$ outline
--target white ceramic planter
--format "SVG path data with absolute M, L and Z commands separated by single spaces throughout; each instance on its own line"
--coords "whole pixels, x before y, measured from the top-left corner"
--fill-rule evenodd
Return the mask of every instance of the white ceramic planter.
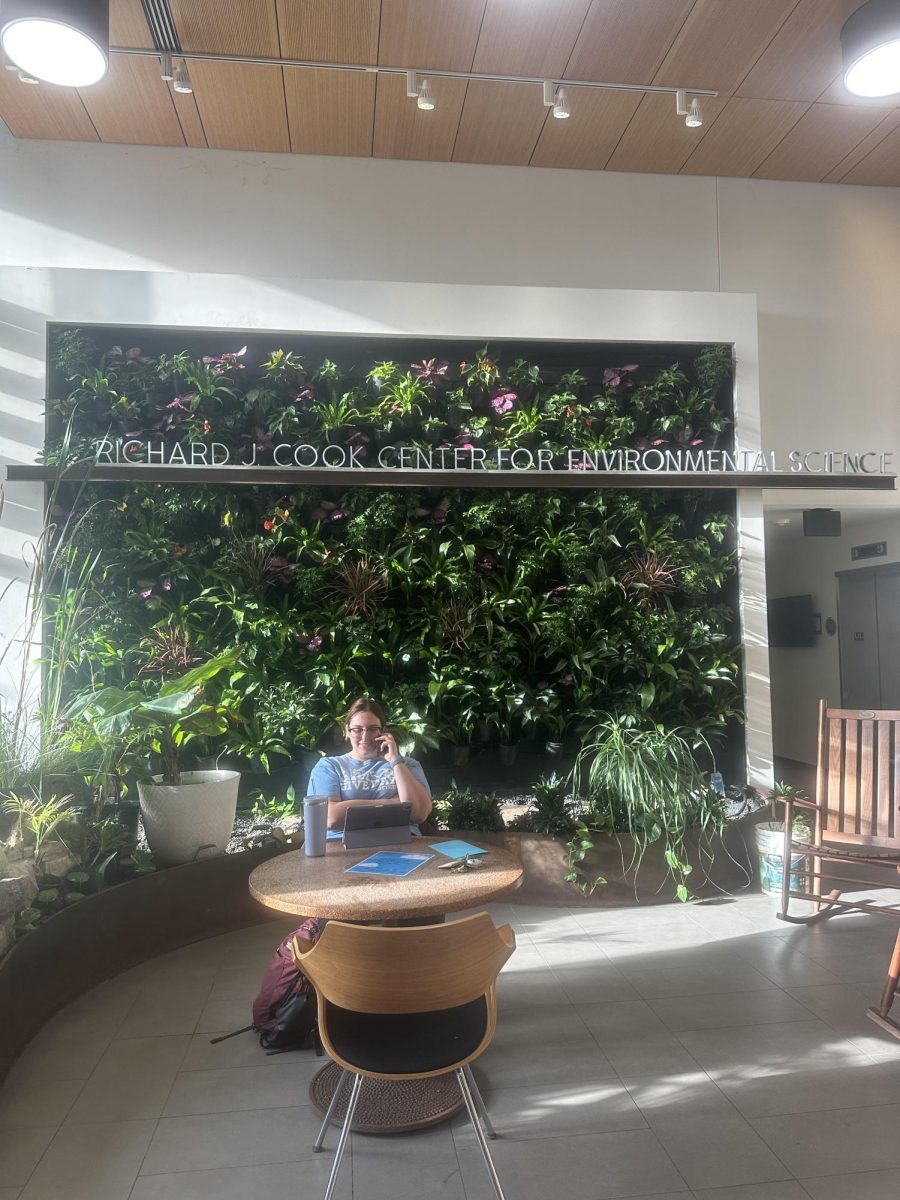
M 159 866 L 175 866 L 224 853 L 234 826 L 239 779 L 239 772 L 223 770 L 182 772 L 180 785 L 161 784 L 159 775 L 151 782 L 138 782 L 141 815 L 149 846 Z

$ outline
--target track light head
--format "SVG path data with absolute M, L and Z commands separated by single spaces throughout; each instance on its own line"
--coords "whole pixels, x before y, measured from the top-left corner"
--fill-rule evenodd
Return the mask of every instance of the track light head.
M 842 50 L 845 88 L 851 93 L 865 97 L 885 97 L 900 93 L 900 0 L 869 0 L 845 21 L 840 36 Z
M 569 119 L 570 113 L 566 89 L 558 88 L 555 95 L 555 101 L 552 108 L 552 116 L 557 119 Z
M 174 67 L 173 80 L 173 88 L 175 92 L 182 94 L 191 94 L 193 89 L 185 59 L 180 59 Z
M 163 52 L 160 56 L 160 76 L 163 81 L 170 82 L 174 79 L 174 75 L 172 61 L 172 57 L 170 52 Z
M 419 110 L 426 111 L 431 111 L 435 109 L 435 102 L 429 90 L 427 81 L 423 80 L 419 86 L 417 92 L 417 106 Z
M 699 101 L 696 97 L 693 97 L 685 117 L 685 125 L 689 128 L 700 128 L 703 124 L 703 118 Z
M 38 80 L 66 87 L 87 87 L 100 81 L 107 74 L 109 55 L 109 0 L 3 0 L 0 16 L 0 43 L 6 55 L 26 75 Z

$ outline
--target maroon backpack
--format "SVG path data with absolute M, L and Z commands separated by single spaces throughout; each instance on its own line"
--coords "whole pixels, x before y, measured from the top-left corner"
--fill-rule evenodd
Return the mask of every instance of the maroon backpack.
M 212 1040 L 212 1044 L 251 1030 L 259 1033 L 260 1044 L 271 1053 L 314 1048 L 319 1055 L 323 1053 L 318 1034 L 316 989 L 294 963 L 292 944 L 294 937 L 315 944 L 321 933 L 320 923 L 311 917 L 281 941 L 264 973 L 259 992 L 252 1006 L 253 1025 Z

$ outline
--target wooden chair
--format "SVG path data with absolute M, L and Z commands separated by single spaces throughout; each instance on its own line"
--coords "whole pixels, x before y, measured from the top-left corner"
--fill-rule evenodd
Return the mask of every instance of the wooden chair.
M 900 890 L 900 710 L 832 710 L 823 699 L 819 706 L 819 729 L 815 801 L 785 796 L 785 835 L 780 919 L 794 923 L 812 924 L 846 911 L 868 912 L 900 922 L 900 899 L 874 904 L 871 899 L 845 899 L 840 885 L 853 885 L 853 889 L 876 887 Z M 900 1037 L 900 1023 L 889 1015 L 900 981 L 900 935 L 898 931 L 880 1005 L 867 1011 L 870 1018 L 895 1036 Z M 808 840 L 792 833 L 796 810 L 809 813 L 813 832 Z M 789 914 L 790 900 L 812 901 L 816 910 L 803 917 Z M 806 865 L 794 865 L 791 857 L 803 856 Z M 803 881 L 803 887 L 793 887 L 794 877 Z
M 444 924 L 401 928 L 370 927 L 331 921 L 314 947 L 294 939 L 294 960 L 318 990 L 320 1037 L 327 1053 L 344 1070 L 314 1147 L 318 1151 L 346 1081 L 353 1083 L 324 1200 L 331 1200 L 363 1080 L 426 1079 L 454 1072 L 497 1198 L 504 1197 L 484 1135 L 482 1119 L 490 1136 L 495 1136 L 469 1064 L 484 1051 L 492 1039 L 496 1022 L 496 977 L 516 947 L 511 927 L 496 928 L 487 912 Z

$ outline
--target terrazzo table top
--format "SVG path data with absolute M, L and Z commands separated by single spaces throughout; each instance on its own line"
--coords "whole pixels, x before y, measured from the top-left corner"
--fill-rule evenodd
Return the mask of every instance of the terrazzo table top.
M 523 864 L 510 852 L 489 846 L 481 868 L 473 870 L 438 870 L 439 865 L 450 861 L 440 854 L 404 878 L 346 875 L 346 868 L 380 850 L 421 852 L 440 839 L 416 838 L 410 843 L 366 849 L 347 850 L 338 842 L 329 842 L 324 857 L 307 857 L 302 849 L 273 858 L 254 869 L 249 878 L 250 893 L 264 906 L 289 914 L 348 920 L 384 920 L 437 916 L 474 907 L 505 895 L 522 885 Z M 466 839 L 477 845 L 477 838 Z

